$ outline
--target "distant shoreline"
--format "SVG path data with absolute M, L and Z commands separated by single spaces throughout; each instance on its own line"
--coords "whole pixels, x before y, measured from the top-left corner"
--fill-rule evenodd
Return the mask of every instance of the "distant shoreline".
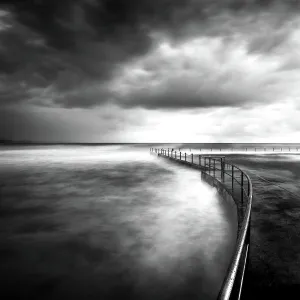
M 0 145 L 43 145 L 128 145 L 141 144 L 145 144 L 143 143 L 89 143 L 71 142 L 45 142 L 27 141 L 18 141 L 4 140 L 0 140 Z

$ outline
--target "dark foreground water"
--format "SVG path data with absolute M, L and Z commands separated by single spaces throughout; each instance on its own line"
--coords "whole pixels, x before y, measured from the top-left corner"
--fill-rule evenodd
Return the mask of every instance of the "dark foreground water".
M 225 275 L 233 251 L 236 229 L 223 202 L 210 187 L 201 182 L 199 172 L 182 168 L 150 155 L 147 148 L 116 146 L 89 147 L 79 146 L 18 146 L 0 148 L 0 251 L 1 293 L 8 299 L 193 299 L 215 299 Z

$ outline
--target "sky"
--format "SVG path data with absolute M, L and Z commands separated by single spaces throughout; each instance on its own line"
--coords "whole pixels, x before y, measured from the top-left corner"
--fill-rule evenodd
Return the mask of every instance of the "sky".
M 158 0 L 12 0 L 0 2 L 0 139 L 27 140 L 39 142 L 184 142 L 188 143 L 235 142 L 300 142 L 300 0 L 252 0 Z

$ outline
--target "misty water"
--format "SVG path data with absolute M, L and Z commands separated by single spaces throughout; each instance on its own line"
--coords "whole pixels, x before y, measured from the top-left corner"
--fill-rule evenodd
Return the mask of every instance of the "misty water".
M 0 266 L 2 275 L 2 293 L 7 292 L 10 298 L 39 299 L 216 299 L 234 249 L 236 234 L 236 225 L 227 206 L 214 189 L 202 182 L 198 171 L 178 166 L 149 154 L 148 148 L 123 146 L 27 146 L 23 147 L 1 147 L 0 152 L 0 239 Z

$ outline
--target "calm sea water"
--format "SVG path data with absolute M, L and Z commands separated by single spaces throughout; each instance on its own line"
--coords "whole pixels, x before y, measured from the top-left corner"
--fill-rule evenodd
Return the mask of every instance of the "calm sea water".
M 233 251 L 236 229 L 227 208 L 214 190 L 202 182 L 197 171 L 186 169 L 150 155 L 148 148 L 137 146 L 16 146 L 0 148 L 0 266 L 2 277 L 1 288 L 10 298 L 31 299 L 216 299 Z

